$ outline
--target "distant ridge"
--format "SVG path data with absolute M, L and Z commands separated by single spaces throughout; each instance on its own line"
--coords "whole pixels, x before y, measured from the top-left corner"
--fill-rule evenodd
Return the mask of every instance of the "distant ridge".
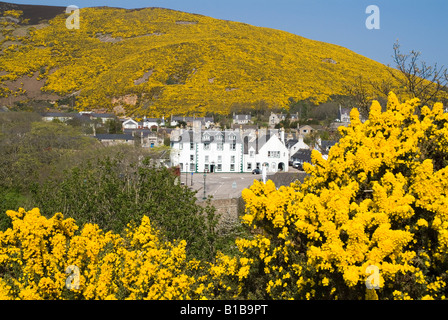
M 256 108 L 261 105 L 271 107 L 287 107 L 291 101 L 310 100 L 317 103 L 326 101 L 333 95 L 342 94 L 347 83 L 360 76 L 373 81 L 390 77 L 386 66 L 338 45 L 308 39 L 288 32 L 173 10 L 160 8 L 148 8 L 128 9 L 103 7 L 81 8 L 80 13 L 80 29 L 67 29 L 65 7 L 18 5 L 0 2 L 0 11 L 15 9 L 23 11 L 24 18 L 30 19 L 29 26 L 18 25 L 8 38 L 0 36 L 0 104 L 8 105 L 19 101 L 46 100 L 62 105 L 75 103 L 78 109 L 97 109 L 138 117 L 157 117 L 170 114 L 203 115 L 210 110 L 226 114 L 234 104 Z M 37 24 L 46 19 L 50 22 Z
M 29 19 L 29 24 L 37 24 L 43 20 L 48 20 L 52 19 L 56 16 L 65 12 L 66 7 L 60 6 L 35 5 L 13 4 L 15 3 L 0 2 L 0 11 L 13 10 L 19 10 L 23 11 L 23 19 Z

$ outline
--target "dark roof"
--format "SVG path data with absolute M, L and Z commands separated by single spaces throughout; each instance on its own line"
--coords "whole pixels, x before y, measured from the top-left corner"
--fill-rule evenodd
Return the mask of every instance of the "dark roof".
M 272 136 L 270 132 L 268 133 L 260 136 L 256 136 L 255 140 L 254 141 L 251 137 L 251 141 L 249 145 L 249 137 L 245 136 L 243 141 L 244 145 L 244 154 L 248 154 L 249 153 L 249 149 L 250 147 L 254 147 L 256 153 L 260 152 L 258 151 L 276 134 L 272 134 Z
M 178 121 L 191 122 L 195 120 L 200 121 L 203 123 L 208 122 L 214 122 L 214 118 L 212 117 L 197 117 L 179 116 L 173 116 L 171 120 L 174 121 Z
M 91 113 L 90 116 L 100 118 L 112 118 L 116 117 L 115 114 L 101 113 Z
M 337 143 L 337 141 L 331 140 L 322 140 L 321 143 L 321 147 L 322 151 L 324 154 L 328 153 L 329 149 Z
M 240 143 L 241 143 L 241 137 L 240 132 L 226 131 L 211 130 L 198 132 L 194 135 L 193 130 L 184 130 L 182 134 L 179 135 L 179 140 L 173 140 L 171 141 L 186 142 L 210 142 L 208 143 L 217 142 L 224 142 L 222 143 L 234 141 Z M 209 133 L 210 139 L 205 141 L 204 134 Z M 220 134 L 224 136 L 222 140 L 217 139 L 216 136 Z M 231 135 L 235 136 L 235 139 L 230 139 Z
M 132 134 L 96 134 L 95 137 L 96 138 L 100 140 L 134 140 L 134 136 L 133 138 Z
M 288 186 L 292 183 L 298 180 L 301 183 L 303 183 L 305 178 L 309 175 L 308 174 L 304 172 L 297 171 L 294 171 L 290 172 L 278 172 L 273 175 L 268 175 L 268 179 L 272 180 L 277 188 L 281 186 Z
M 79 113 L 73 112 L 74 113 L 62 112 L 47 112 L 40 114 L 45 117 L 74 117 L 79 115 Z
M 285 144 L 287 148 L 290 148 L 299 142 L 298 141 L 297 139 L 288 139 Z
M 309 149 L 299 149 L 291 158 L 295 160 L 301 160 L 302 162 L 306 162 L 311 163 L 311 150 Z
M 142 120 L 144 121 L 142 122 L 156 122 L 158 121 L 163 122 L 163 119 L 161 118 L 147 118 Z

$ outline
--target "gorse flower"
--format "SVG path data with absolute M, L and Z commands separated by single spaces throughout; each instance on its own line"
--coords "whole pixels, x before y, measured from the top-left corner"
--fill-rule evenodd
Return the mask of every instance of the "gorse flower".
M 447 173 L 448 149 L 448 115 L 439 104 L 421 109 L 421 114 L 414 113 L 418 99 L 400 103 L 394 94 L 390 92 L 386 111 L 382 112 L 377 102 L 373 103 L 368 120 L 361 124 L 356 110 L 351 112 L 352 124 L 341 129 L 342 138 L 330 151 L 327 161 L 317 151 L 313 151 L 311 164 L 304 166 L 310 176 L 303 182 L 277 188 L 270 179 L 266 184 L 256 181 L 241 193 L 246 205 L 241 221 L 251 231 L 251 235 L 234 240 L 239 254 L 231 256 L 218 252 L 213 263 L 186 259 L 187 242 L 181 239 L 171 242 L 165 241 L 163 235 L 153 228 L 148 217 L 144 216 L 139 226 L 129 227 L 124 235 L 103 231 L 95 224 L 85 224 L 81 229 L 72 218 L 65 219 L 59 212 L 49 219 L 42 217 L 38 209 L 6 212 L 12 221 L 12 228 L 0 233 L 0 299 L 234 299 L 443 299 L 447 296 L 448 234 L 448 185 Z M 79 289 L 66 288 L 66 268 L 71 265 L 79 267 Z M 375 283 L 375 289 L 367 287 L 366 282 Z

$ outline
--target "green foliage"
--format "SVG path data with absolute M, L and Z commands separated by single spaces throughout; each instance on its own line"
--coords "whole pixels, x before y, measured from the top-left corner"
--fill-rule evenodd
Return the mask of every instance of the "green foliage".
M 196 203 L 195 192 L 186 187 L 180 185 L 178 178 L 169 169 L 162 167 L 156 167 L 151 158 L 147 157 L 142 163 L 133 162 L 129 163 L 123 153 L 112 157 L 106 156 L 93 161 L 89 161 L 66 171 L 61 179 L 50 179 L 35 191 L 36 206 L 40 207 L 43 213 L 49 216 L 56 212 L 62 212 L 65 216 L 73 218 L 81 224 L 88 223 L 95 223 L 105 230 L 111 230 L 118 233 L 123 232 L 129 223 L 138 223 L 144 215 L 148 216 L 153 224 L 161 230 L 168 240 L 183 239 L 188 243 L 187 249 L 189 254 L 197 258 L 210 259 L 214 258 L 216 237 L 215 230 L 218 218 L 212 206 L 208 205 L 203 208 Z

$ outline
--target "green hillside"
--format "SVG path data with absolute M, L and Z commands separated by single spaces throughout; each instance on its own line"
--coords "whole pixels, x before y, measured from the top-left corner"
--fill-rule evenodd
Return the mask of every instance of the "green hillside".
M 290 98 L 296 101 L 309 98 L 317 102 L 326 101 L 331 94 L 341 94 L 345 83 L 360 75 L 375 80 L 388 76 L 386 66 L 339 46 L 311 40 L 286 32 L 160 8 L 150 8 L 131 10 L 103 7 L 80 9 L 80 29 L 66 29 L 66 20 L 69 15 L 64 13 L 36 26 L 17 24 L 3 18 L 0 59 L 0 93 L 3 105 L 13 101 L 42 98 L 54 101 L 69 96 L 76 97 L 76 106 L 81 109 L 104 109 L 135 116 L 155 116 L 185 113 L 201 115 L 208 110 L 225 113 L 235 103 L 254 104 L 264 100 L 269 106 L 286 106 Z

